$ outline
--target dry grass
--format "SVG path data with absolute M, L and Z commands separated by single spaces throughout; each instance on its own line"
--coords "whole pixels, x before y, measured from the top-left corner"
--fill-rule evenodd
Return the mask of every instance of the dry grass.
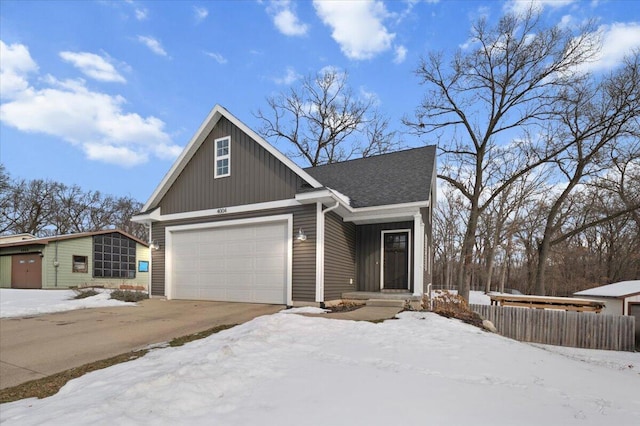
M 117 364 L 134 360 L 143 356 L 148 353 L 150 349 L 143 349 L 141 350 L 129 352 L 102 360 L 90 363 L 58 373 L 39 379 L 34 380 L 12 387 L 0 390 L 0 403 L 5 403 L 27 398 L 45 398 L 56 394 L 68 381 L 82 376 L 93 371 L 103 369 Z M 220 331 L 234 327 L 236 324 L 225 324 L 200 332 L 176 338 L 169 342 L 169 347 L 181 346 L 189 342 L 207 337 Z
M 445 317 L 458 319 L 464 322 L 484 329 L 482 323 L 482 318 L 476 313 L 470 310 L 469 306 L 465 300 L 461 296 L 444 291 L 439 293 L 436 297 L 433 298 L 433 312 Z

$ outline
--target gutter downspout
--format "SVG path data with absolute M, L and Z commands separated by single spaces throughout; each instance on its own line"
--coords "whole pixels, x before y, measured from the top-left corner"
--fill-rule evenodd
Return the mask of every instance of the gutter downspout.
M 316 246 L 316 300 L 324 309 L 324 257 L 325 217 L 327 213 L 335 209 L 341 204 L 337 200 L 335 205 L 322 209 L 322 203 L 317 203 L 317 213 Z
M 147 291 L 149 299 L 153 298 L 152 297 L 152 279 L 153 257 L 153 249 L 151 249 L 151 242 L 153 241 L 152 234 L 152 222 L 150 221 L 145 224 L 148 226 L 148 232 L 149 254 L 149 259 L 148 282 L 148 287 Z
M 56 240 L 55 245 L 55 250 L 54 269 L 55 272 L 54 277 L 54 285 L 57 289 L 58 285 L 58 271 L 59 267 L 58 254 L 58 240 Z

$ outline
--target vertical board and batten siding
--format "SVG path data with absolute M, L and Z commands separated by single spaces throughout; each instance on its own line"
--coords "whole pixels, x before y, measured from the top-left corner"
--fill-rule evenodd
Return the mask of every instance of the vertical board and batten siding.
M 324 300 L 327 301 L 341 299 L 344 292 L 355 291 L 356 269 L 355 247 L 356 235 L 356 226 L 352 223 L 345 222 L 338 215 L 333 212 L 329 212 L 325 218 L 324 271 Z
M 293 198 L 304 181 L 288 167 L 223 116 L 209 134 L 159 203 L 162 215 L 243 205 Z M 231 136 L 230 160 L 230 176 L 214 179 L 215 165 L 215 146 L 214 139 Z
M 635 342 L 634 330 L 637 325 L 634 317 L 605 315 L 588 312 L 579 312 L 484 305 L 471 305 L 471 309 L 492 322 L 501 335 L 521 341 L 590 349 L 599 349 L 623 351 L 633 351 Z
M 411 238 L 409 242 L 410 246 L 413 247 L 413 221 L 407 221 L 405 222 L 400 222 L 376 224 L 360 225 L 356 225 L 356 256 L 357 272 L 356 283 L 357 291 L 380 291 L 380 271 L 381 249 L 381 232 L 384 230 L 407 229 L 411 229 Z M 413 287 L 413 260 L 410 259 L 410 270 L 411 290 Z M 413 248 L 411 251 L 413 257 Z
M 189 224 L 197 224 L 239 219 L 262 217 L 284 214 L 293 214 L 293 238 L 301 226 L 307 236 L 307 240 L 303 242 L 294 240 L 293 245 L 292 298 L 299 301 L 315 301 L 315 256 L 316 206 L 312 204 L 302 206 L 287 208 L 267 210 L 259 212 L 250 212 L 235 214 L 223 214 L 216 216 L 152 223 L 152 239 L 159 243 L 160 249 L 152 251 L 152 287 L 151 294 L 157 296 L 165 296 L 165 250 L 166 246 L 165 233 L 166 227 Z

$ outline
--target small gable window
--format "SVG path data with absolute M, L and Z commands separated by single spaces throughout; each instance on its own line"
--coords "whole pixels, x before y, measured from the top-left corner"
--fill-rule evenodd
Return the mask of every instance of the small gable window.
M 215 140 L 215 178 L 230 176 L 230 137 L 223 137 Z

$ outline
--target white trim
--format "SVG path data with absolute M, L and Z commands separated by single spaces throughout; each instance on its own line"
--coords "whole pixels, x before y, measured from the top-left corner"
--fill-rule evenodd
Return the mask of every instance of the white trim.
M 250 137 L 295 173 L 315 188 L 319 188 L 323 186 L 319 182 L 257 134 L 220 105 L 215 105 L 197 131 L 164 177 L 142 209 L 142 211 L 147 211 L 156 206 L 159 201 L 166 193 L 201 145 L 220 119 L 224 117 Z
M 147 293 L 150 299 L 152 296 L 152 288 L 153 266 L 153 250 L 150 246 L 148 247 L 149 253 L 149 261 L 148 282 L 148 286 Z M 153 239 L 152 222 L 148 222 L 149 230 L 149 246 Z
M 130 220 L 136 223 L 149 223 L 161 220 L 161 208 L 159 207 L 148 213 L 135 215 L 130 219 Z
M 417 210 L 414 209 L 410 210 L 395 212 L 382 212 L 377 214 L 359 215 L 347 215 L 343 218 L 345 222 L 352 222 L 356 225 L 374 223 L 381 223 L 397 221 L 402 221 L 413 220 L 413 216 L 415 215 Z
M 355 213 L 376 212 L 374 211 L 396 209 L 400 210 L 402 209 L 423 208 L 429 206 L 429 200 L 423 201 L 406 203 L 392 204 L 377 206 L 364 207 L 356 208 L 352 208 L 352 211 Z
M 419 213 L 414 216 L 414 258 L 413 256 L 414 261 L 413 265 L 414 271 L 413 277 L 414 285 L 413 296 L 421 296 L 424 292 L 424 232 L 425 226 L 422 220 L 422 215 Z
M 411 287 L 411 265 L 416 263 L 412 262 L 411 237 L 411 229 L 407 229 L 381 230 L 380 263 L 380 289 L 383 290 L 384 288 L 384 238 L 385 234 L 392 233 L 408 233 L 407 250 L 408 251 L 407 255 L 408 259 L 407 266 L 407 292 Z
M 173 232 L 198 229 L 204 229 L 231 226 L 276 222 L 287 222 L 287 252 L 286 291 L 286 301 L 287 305 L 292 305 L 292 282 L 293 228 L 293 214 L 283 214 L 279 215 L 251 218 L 193 224 L 170 226 L 165 228 L 165 295 L 169 300 L 173 298 L 173 285 L 171 281 L 172 272 L 172 248 Z
M 220 178 L 227 177 L 231 175 L 231 136 L 223 136 L 225 137 L 218 138 L 214 140 L 214 179 Z M 218 174 L 218 161 L 222 160 L 227 159 L 227 173 L 223 174 Z M 227 140 L 227 154 L 218 156 L 218 143 Z
M 316 291 L 315 302 L 324 302 L 324 269 L 323 265 L 324 257 L 324 216 L 322 213 L 322 203 L 318 202 L 316 204 Z
M 212 216 L 223 216 L 236 213 L 240 213 L 273 209 L 299 206 L 301 204 L 292 198 L 287 200 L 282 200 L 259 203 L 210 209 L 180 213 L 176 213 L 164 215 L 157 215 L 157 221 L 168 221 L 188 219 L 198 218 Z

